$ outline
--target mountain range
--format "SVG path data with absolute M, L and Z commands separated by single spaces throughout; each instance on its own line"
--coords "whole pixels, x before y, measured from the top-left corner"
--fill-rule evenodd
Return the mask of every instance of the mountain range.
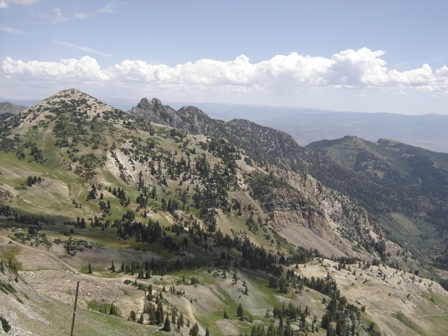
M 81 281 L 80 317 L 83 333 L 105 335 L 113 330 L 138 334 L 206 334 L 221 335 L 256 334 L 349 334 L 376 335 L 383 333 L 395 335 L 442 334 L 447 327 L 444 317 L 448 308 L 448 294 L 434 279 L 442 284 L 446 262 L 446 191 L 448 154 L 436 153 L 389 140 L 375 143 L 353 137 L 301 146 L 287 133 L 242 119 L 225 122 L 213 119 L 196 107 L 186 106 L 176 110 L 156 99 L 144 99 L 126 113 L 74 88 L 60 92 L 2 121 L 0 129 L 0 250 L 1 254 L 0 295 L 4 304 L 0 309 L 3 330 L 24 335 L 38 329 L 40 334 L 57 335 L 68 316 L 75 282 Z M 57 302 L 61 302 L 63 317 L 56 318 Z M 375 297 L 377 292 L 388 293 L 386 298 Z M 32 323 L 26 316 L 36 316 Z
M 183 107 L 177 111 L 155 99 L 149 101 L 145 98 L 130 112 L 139 114 L 153 122 L 164 124 L 190 132 L 222 137 L 242 148 L 251 156 L 259 160 L 265 160 L 276 166 L 303 174 L 310 174 L 326 186 L 343 193 L 368 210 L 382 226 L 393 233 L 393 237 L 410 246 L 414 253 L 421 254 L 426 258 L 446 261 L 444 256 L 448 243 L 446 239 L 448 227 L 445 219 L 448 215 L 448 177 L 447 154 L 432 152 L 397 142 L 384 140 L 379 142 L 375 149 L 367 150 L 376 146 L 359 138 L 359 143 L 363 145 L 357 146 L 356 137 L 346 137 L 341 140 L 317 142 L 304 148 L 298 145 L 291 136 L 283 132 L 242 119 L 236 119 L 226 122 L 212 119 L 199 109 L 191 106 Z M 347 146 L 332 147 L 332 155 L 323 155 L 318 144 L 334 144 L 343 142 Z
M 304 146 L 316 141 L 325 140 L 333 140 L 348 136 L 356 136 L 366 140 L 375 142 L 379 139 L 392 139 L 404 143 L 438 152 L 448 153 L 448 135 L 445 131 L 448 127 L 448 116 L 435 114 L 415 115 L 406 115 L 380 112 L 372 113 L 332 111 L 313 109 L 226 104 L 198 103 L 197 106 L 207 112 L 209 116 L 217 119 L 228 120 L 242 118 L 248 119 L 256 123 L 283 131 L 291 135 L 299 145 Z
M 305 108 L 264 106 L 220 103 L 194 103 L 193 105 L 206 112 L 209 117 L 219 120 L 229 121 L 235 119 L 246 119 L 263 126 L 267 126 L 290 134 L 299 145 L 304 146 L 316 141 L 325 140 L 333 140 L 348 136 L 356 136 L 366 140 L 375 142 L 379 139 L 389 139 L 437 152 L 448 153 L 448 135 L 445 131 L 448 127 L 448 116 L 439 114 L 407 115 L 382 112 L 371 113 L 335 111 Z M 136 102 L 130 99 L 109 98 L 104 101 L 126 112 Z M 39 101 L 32 100 L 17 100 L 16 103 L 23 108 L 33 105 Z M 192 103 L 185 103 L 168 101 L 168 104 L 178 109 L 184 106 L 192 105 Z

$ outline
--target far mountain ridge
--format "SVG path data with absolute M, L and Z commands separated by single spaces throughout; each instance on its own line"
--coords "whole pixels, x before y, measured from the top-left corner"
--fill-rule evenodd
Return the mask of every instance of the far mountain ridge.
M 395 139 L 404 143 L 438 152 L 448 153 L 448 133 L 444 130 L 448 129 L 448 115 L 429 113 L 417 115 L 401 114 L 390 112 L 372 112 L 338 111 L 296 107 L 292 107 L 214 103 L 184 103 L 172 101 L 168 104 L 177 108 L 185 106 L 195 106 L 204 111 L 212 118 L 226 121 L 243 118 L 259 124 L 281 130 L 291 135 L 298 144 L 305 146 L 313 142 L 325 139 L 337 139 L 350 134 L 371 141 L 376 141 L 381 138 Z M 116 108 L 126 111 L 135 103 L 130 99 L 107 98 L 103 100 Z M 20 104 L 30 106 L 38 102 L 34 100 L 14 100 Z
M 433 247 L 438 236 L 445 237 L 448 230 L 447 220 L 448 212 L 448 154 L 434 152 L 402 143 L 394 140 L 380 139 L 376 142 L 367 141 L 357 137 L 347 136 L 341 139 L 319 141 L 306 146 L 325 158 L 352 171 L 366 179 L 387 188 L 392 188 L 396 191 L 390 194 L 397 202 L 394 206 L 393 213 L 398 212 L 407 213 L 413 220 L 413 229 L 421 233 L 414 237 L 416 243 L 421 246 Z M 434 249 L 434 254 L 441 264 L 448 265 L 448 248 L 446 242 L 446 238 L 442 238 L 439 252 Z M 412 238 L 407 230 L 402 231 L 390 221 L 388 228 L 403 239 Z M 399 204 L 401 211 L 396 208 Z M 429 227 L 425 223 L 430 223 Z
M 18 105 L 8 101 L 4 102 L 0 102 L 0 121 L 4 120 L 25 110 L 27 107 L 22 105 Z
M 197 106 L 207 111 L 211 117 L 226 120 L 243 117 L 256 123 L 284 131 L 292 136 L 300 145 L 305 146 L 313 142 L 325 139 L 337 139 L 350 134 L 371 141 L 376 141 L 380 138 L 386 138 L 395 139 L 404 143 L 438 152 L 448 153 L 448 115 L 430 113 L 419 115 L 412 115 L 382 112 L 354 112 L 334 111 L 304 108 L 263 106 L 208 103 L 198 103 Z

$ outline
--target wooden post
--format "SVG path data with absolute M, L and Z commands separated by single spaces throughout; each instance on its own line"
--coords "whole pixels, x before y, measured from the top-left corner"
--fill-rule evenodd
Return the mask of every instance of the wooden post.
M 77 303 L 79 287 L 79 281 L 77 281 L 76 295 L 75 298 L 74 309 L 72 322 L 71 331 L 71 336 L 75 335 L 74 334 L 74 326 L 76 313 Z

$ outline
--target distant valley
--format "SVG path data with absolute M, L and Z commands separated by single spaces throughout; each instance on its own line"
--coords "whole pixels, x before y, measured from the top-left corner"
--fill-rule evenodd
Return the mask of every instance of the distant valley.
M 208 112 L 211 117 L 224 120 L 239 118 L 247 119 L 259 124 L 281 130 L 291 135 L 299 145 L 305 146 L 312 142 L 326 139 L 329 140 L 341 138 L 345 136 L 356 136 L 366 140 L 373 141 L 384 138 L 398 141 L 438 152 L 448 153 L 448 115 L 439 115 L 431 114 L 414 116 L 386 113 L 341 112 L 309 109 L 223 104 L 199 103 L 195 105 Z

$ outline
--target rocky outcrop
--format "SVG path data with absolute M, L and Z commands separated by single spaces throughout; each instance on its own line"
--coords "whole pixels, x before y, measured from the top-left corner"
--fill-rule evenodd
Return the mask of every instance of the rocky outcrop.
M 210 118 L 201 110 L 193 106 L 187 106 L 183 107 L 177 111 L 167 105 L 162 105 L 158 99 L 154 98 L 150 101 L 144 97 L 137 106 L 131 109 L 131 113 L 135 113 L 146 118 L 152 122 L 167 125 L 187 132 L 223 138 L 232 142 L 244 150 L 248 155 L 260 160 L 266 160 L 282 168 L 291 169 L 302 172 L 310 172 L 310 162 L 315 162 L 319 160 L 319 157 L 303 147 L 299 146 L 289 134 L 242 119 L 237 119 L 226 122 Z
M 258 193 L 257 198 L 273 229 L 287 240 L 296 245 L 315 250 L 326 257 L 353 257 L 369 261 L 376 259 L 385 261 L 392 264 L 403 264 L 402 258 L 395 258 L 396 255 L 405 254 L 402 248 L 391 240 L 378 224 L 371 218 L 366 210 L 352 202 L 347 196 L 324 186 L 310 175 L 297 174 L 291 171 L 277 169 L 269 167 L 271 174 L 280 181 L 285 182 L 284 187 L 278 186 L 265 193 Z

